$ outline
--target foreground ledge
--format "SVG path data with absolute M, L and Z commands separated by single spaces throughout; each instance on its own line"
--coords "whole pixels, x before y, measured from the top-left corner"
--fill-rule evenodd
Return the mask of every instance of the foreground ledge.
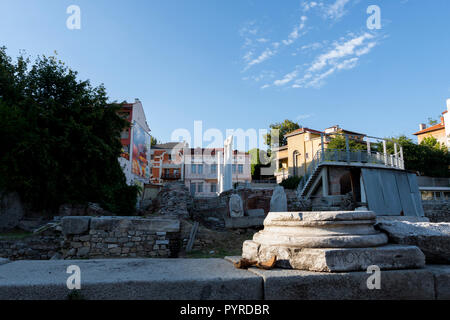
M 263 270 L 252 267 L 247 270 L 264 278 L 264 295 L 266 300 L 417 300 L 450 299 L 450 265 L 434 265 L 419 269 L 397 270 L 381 270 L 381 290 L 371 290 L 367 288 L 367 279 L 372 275 L 365 272 L 353 272 L 335 273 L 280 269 Z M 225 259 L 231 262 L 237 262 L 241 257 L 226 257 Z
M 235 269 L 230 263 L 222 259 L 118 259 L 114 260 L 74 260 L 44 261 L 19 261 L 6 264 L 0 266 L 0 300 L 67 300 L 71 292 L 66 286 L 66 282 L 70 274 L 66 273 L 68 266 L 75 265 L 79 266 L 81 271 L 81 298 L 92 300 L 233 300 L 255 300 L 263 298 L 263 285 L 261 277 L 247 271 Z

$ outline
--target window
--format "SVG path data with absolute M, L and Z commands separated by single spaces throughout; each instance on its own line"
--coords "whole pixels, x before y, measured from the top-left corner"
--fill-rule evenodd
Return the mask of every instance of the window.
M 198 167 L 194 164 L 192 164 L 191 167 L 191 173 L 196 174 L 196 170 L 197 172 L 196 167 Z
M 234 163 L 232 166 L 232 173 L 236 173 L 236 166 Z
M 309 159 L 309 153 L 306 153 L 305 156 L 306 159 Z
M 423 191 L 421 192 L 422 196 L 422 200 L 433 200 L 433 193 L 429 191 Z
M 168 160 L 171 161 L 172 160 L 172 156 L 170 153 L 168 156 Z
M 151 160 L 154 160 L 154 155 L 151 155 Z
M 240 164 L 238 166 L 238 172 L 239 174 L 243 174 L 243 166 L 244 165 Z
M 211 173 L 217 173 L 217 164 L 212 164 L 211 167 Z
M 198 174 L 203 174 L 203 166 L 204 165 L 200 164 L 198 166 Z
M 211 189 L 211 193 L 216 193 L 217 191 L 217 185 L 216 184 L 212 184 L 210 185 Z
M 191 194 L 195 194 L 196 187 L 195 183 L 190 183 L 190 188 Z
M 197 187 L 198 187 L 197 191 L 200 193 L 203 192 L 203 183 L 198 183 Z

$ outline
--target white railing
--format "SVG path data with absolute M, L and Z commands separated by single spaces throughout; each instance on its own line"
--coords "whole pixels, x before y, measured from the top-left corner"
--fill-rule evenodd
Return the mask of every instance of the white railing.
M 389 168 L 404 169 L 404 160 L 399 151 L 397 154 L 391 154 L 361 150 L 352 150 L 330 149 L 324 149 L 322 150 L 318 150 L 311 162 L 307 165 L 305 174 L 300 183 L 300 189 L 304 189 L 307 185 L 308 181 L 316 169 L 321 165 L 329 163 L 330 164 L 335 163 L 350 164 L 359 164 L 368 166 L 372 165 L 388 167 Z

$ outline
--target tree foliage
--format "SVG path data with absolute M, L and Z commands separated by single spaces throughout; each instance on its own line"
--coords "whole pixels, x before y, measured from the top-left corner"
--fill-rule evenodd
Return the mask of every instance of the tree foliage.
M 344 136 L 340 135 L 335 135 L 337 136 L 333 136 L 328 144 L 328 148 L 331 149 L 346 150 L 346 140 Z M 350 150 L 367 150 L 367 145 L 365 142 L 361 142 L 354 139 L 349 139 L 349 146 Z
M 284 187 L 285 189 L 296 190 L 301 180 L 301 177 L 296 176 L 292 176 L 282 181 L 279 185 Z
M 271 160 L 270 151 L 266 151 L 258 149 L 259 148 L 254 148 L 249 151 L 249 152 L 251 159 L 251 171 L 252 179 L 255 180 L 260 180 L 262 179 L 261 168 L 269 168 L 271 165 Z
M 271 132 L 265 136 L 265 142 L 268 147 L 277 146 L 284 146 L 287 144 L 287 140 L 285 137 L 285 135 L 291 132 L 300 128 L 300 125 L 296 122 L 287 119 L 280 123 L 270 124 Z M 272 135 L 277 140 L 272 142 Z
M 117 160 L 121 152 L 120 133 L 128 123 L 117 115 L 118 104 L 109 105 L 104 85 L 94 87 L 87 81 L 79 81 L 76 73 L 54 57 L 38 57 L 34 63 L 22 55 L 14 62 L 6 53 L 6 48 L 0 48 L 0 138 L 2 149 L 0 160 L 0 189 L 19 192 L 23 200 L 35 210 L 47 210 L 54 213 L 62 203 L 75 203 L 98 202 L 106 209 L 116 213 L 129 214 L 134 211 L 137 192 L 137 188 L 128 186 L 124 175 Z

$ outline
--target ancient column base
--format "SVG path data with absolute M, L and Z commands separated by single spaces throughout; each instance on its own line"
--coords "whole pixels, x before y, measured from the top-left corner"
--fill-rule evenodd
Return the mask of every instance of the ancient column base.
M 259 262 L 268 261 L 273 255 L 277 257 L 276 267 L 288 269 L 294 269 L 321 272 L 334 272 L 365 271 L 370 265 L 376 265 L 382 270 L 409 269 L 421 268 L 425 266 L 425 256 L 417 246 L 395 245 L 386 245 L 378 247 L 366 248 L 297 248 L 290 247 L 259 245 L 252 240 L 244 241 L 243 250 L 243 258 Z
M 417 246 L 387 245 L 388 237 L 373 228 L 376 220 L 375 213 L 368 211 L 340 211 L 338 212 L 283 212 L 269 213 L 264 222 L 265 229 L 254 235 L 253 240 L 244 241 L 242 257 L 253 261 L 262 262 L 267 261 L 276 256 L 277 260 L 276 267 L 297 269 L 321 272 L 335 272 L 362 271 L 373 265 L 377 265 L 381 270 L 422 268 L 425 264 L 425 256 Z

